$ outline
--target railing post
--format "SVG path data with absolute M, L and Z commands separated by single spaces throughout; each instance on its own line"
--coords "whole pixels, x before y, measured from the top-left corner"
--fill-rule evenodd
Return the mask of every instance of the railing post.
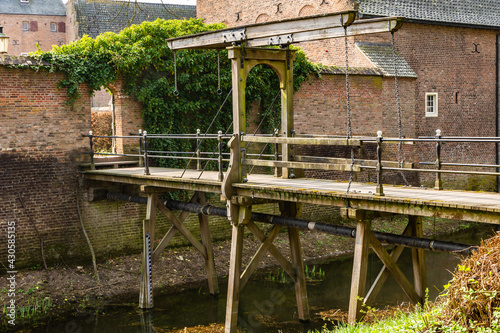
M 197 138 L 196 143 L 197 147 L 196 151 L 197 163 L 197 170 L 200 171 L 201 169 L 201 159 L 200 161 L 201 156 L 200 145 L 201 145 L 200 134 L 200 129 L 197 129 L 196 134 Z
M 91 131 L 89 131 L 90 150 L 90 156 L 91 170 L 95 170 L 94 158 L 93 145 L 93 132 Z
M 144 165 L 144 160 L 142 150 L 143 140 L 142 135 L 143 137 L 142 129 L 139 129 L 139 150 L 138 155 L 139 153 L 139 167 L 143 167 Z
M 436 144 L 436 157 L 437 155 L 436 162 L 436 166 L 437 170 L 441 170 L 442 167 L 441 162 L 441 143 L 439 140 Z M 442 190 L 443 186 L 440 172 L 437 172 L 436 175 L 435 185 L 434 189 L 438 190 Z M 441 139 L 441 130 L 437 129 L 436 132 L 436 138 L 437 140 Z
M 222 151 L 223 153 L 222 136 L 222 132 L 220 129 L 218 132 L 218 167 L 219 171 L 218 178 L 219 181 L 223 181 L 224 176 L 223 173 L 223 158 Z
M 148 163 L 148 158 L 147 153 L 148 155 L 147 142 L 147 131 L 143 131 L 143 135 L 144 153 L 144 174 L 146 175 L 150 175 L 150 173 Z
M 382 179 L 383 168 L 382 165 L 382 142 L 383 138 L 382 135 L 382 131 L 378 131 L 377 134 L 377 169 L 376 167 L 377 173 L 377 182 L 376 191 L 375 195 L 380 196 L 384 196 L 383 190 Z

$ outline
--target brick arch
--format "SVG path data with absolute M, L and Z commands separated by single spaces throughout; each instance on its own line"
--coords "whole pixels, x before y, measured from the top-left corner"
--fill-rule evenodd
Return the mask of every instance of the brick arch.
M 261 23 L 270 21 L 271 17 L 267 14 L 264 13 L 259 15 L 258 16 L 255 21 L 255 23 Z
M 298 14 L 299 17 L 305 16 L 309 16 L 314 14 L 316 13 L 316 9 L 311 5 L 304 5 L 300 10 Z

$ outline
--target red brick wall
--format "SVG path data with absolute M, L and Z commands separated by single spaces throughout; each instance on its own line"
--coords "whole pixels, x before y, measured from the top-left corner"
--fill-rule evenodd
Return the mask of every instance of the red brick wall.
M 0 14 L 0 22 L 4 27 L 3 31 L 9 37 L 9 45 L 8 54 L 15 55 L 36 51 L 36 44 L 38 43 L 43 51 L 48 51 L 52 49 L 52 45 L 64 45 L 67 41 L 66 32 L 51 32 L 51 23 L 56 23 L 56 27 L 62 22 L 66 28 L 66 16 L 49 16 L 27 15 L 16 15 Z M 23 22 L 29 22 L 28 26 L 30 27 L 30 31 L 23 31 Z M 34 24 L 30 24 L 36 21 L 37 31 L 33 31 Z
M 77 164 L 84 161 L 82 152 L 87 142 L 80 136 L 90 128 L 90 100 L 80 100 L 73 109 L 67 103 L 66 91 L 58 89 L 57 85 L 62 76 L 57 74 L 48 74 L 28 69 L 10 69 L 0 65 L 0 114 L 2 125 L 2 132 L 0 136 L 0 227 L 0 260 L 6 263 L 7 241 L 7 222 L 16 221 L 16 258 L 19 263 L 41 263 L 39 238 L 35 230 L 34 223 L 44 240 L 46 257 L 53 259 L 61 255 L 76 255 L 82 245 L 75 203 L 75 194 L 77 182 Z M 83 94 L 87 93 L 86 87 L 81 86 Z M 26 204 L 26 210 L 21 204 L 21 200 Z

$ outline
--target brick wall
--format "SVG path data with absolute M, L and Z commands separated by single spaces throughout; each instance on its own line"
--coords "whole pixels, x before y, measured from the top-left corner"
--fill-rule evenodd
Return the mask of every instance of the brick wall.
M 2 125 L 0 140 L 0 244 L 7 245 L 7 222 L 16 221 L 16 258 L 19 264 L 40 263 L 40 242 L 37 231 L 44 240 L 46 257 L 54 259 L 61 255 L 77 255 L 82 245 L 75 204 L 75 194 L 77 182 L 77 164 L 84 161 L 82 153 L 86 141 L 80 136 L 90 128 L 90 101 L 81 100 L 71 109 L 67 104 L 66 91 L 57 89 L 57 84 L 62 77 L 57 74 L 46 74 L 43 70 L 38 73 L 30 69 L 11 69 L 0 65 L 0 114 Z M 1 246 L 0 251 L 0 260 L 6 262 L 6 246 Z M 83 94 L 87 93 L 86 87 L 81 86 Z
M 38 43 L 42 51 L 48 51 L 52 49 L 52 45 L 62 45 L 67 42 L 66 33 L 66 16 L 49 16 L 27 15 L 18 15 L 0 14 L 0 24 L 4 26 L 3 32 L 9 37 L 9 45 L 8 54 L 15 55 L 36 51 L 36 44 Z M 23 22 L 27 22 L 28 31 L 23 30 Z M 51 23 L 55 23 L 56 31 L 51 31 Z

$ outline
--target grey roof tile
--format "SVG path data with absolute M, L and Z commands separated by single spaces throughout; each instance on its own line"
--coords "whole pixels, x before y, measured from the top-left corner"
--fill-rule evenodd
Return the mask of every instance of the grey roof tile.
M 359 0 L 359 14 L 373 16 L 402 16 L 409 19 L 435 22 L 500 27 L 500 0 Z
M 357 42 L 356 45 L 369 59 L 374 65 L 378 69 L 382 72 L 384 76 L 395 76 L 394 59 L 392 45 L 390 44 L 367 43 Z M 403 57 L 396 52 L 396 68 L 398 77 L 418 78 L 416 74 Z
M 196 6 L 153 3 L 130 2 L 102 0 L 98 1 L 78 0 L 74 2 L 77 18 L 79 25 L 78 33 L 79 37 L 86 35 L 94 38 L 100 34 L 109 31 L 117 33 L 123 29 L 133 24 L 139 24 L 144 21 L 153 21 L 159 18 L 167 20 L 174 19 L 182 19 L 196 17 Z
M 18 0 L 0 0 L 0 14 L 8 14 L 31 15 L 39 15 L 62 16 L 66 16 L 66 8 L 62 0 L 30 0 L 25 3 Z

